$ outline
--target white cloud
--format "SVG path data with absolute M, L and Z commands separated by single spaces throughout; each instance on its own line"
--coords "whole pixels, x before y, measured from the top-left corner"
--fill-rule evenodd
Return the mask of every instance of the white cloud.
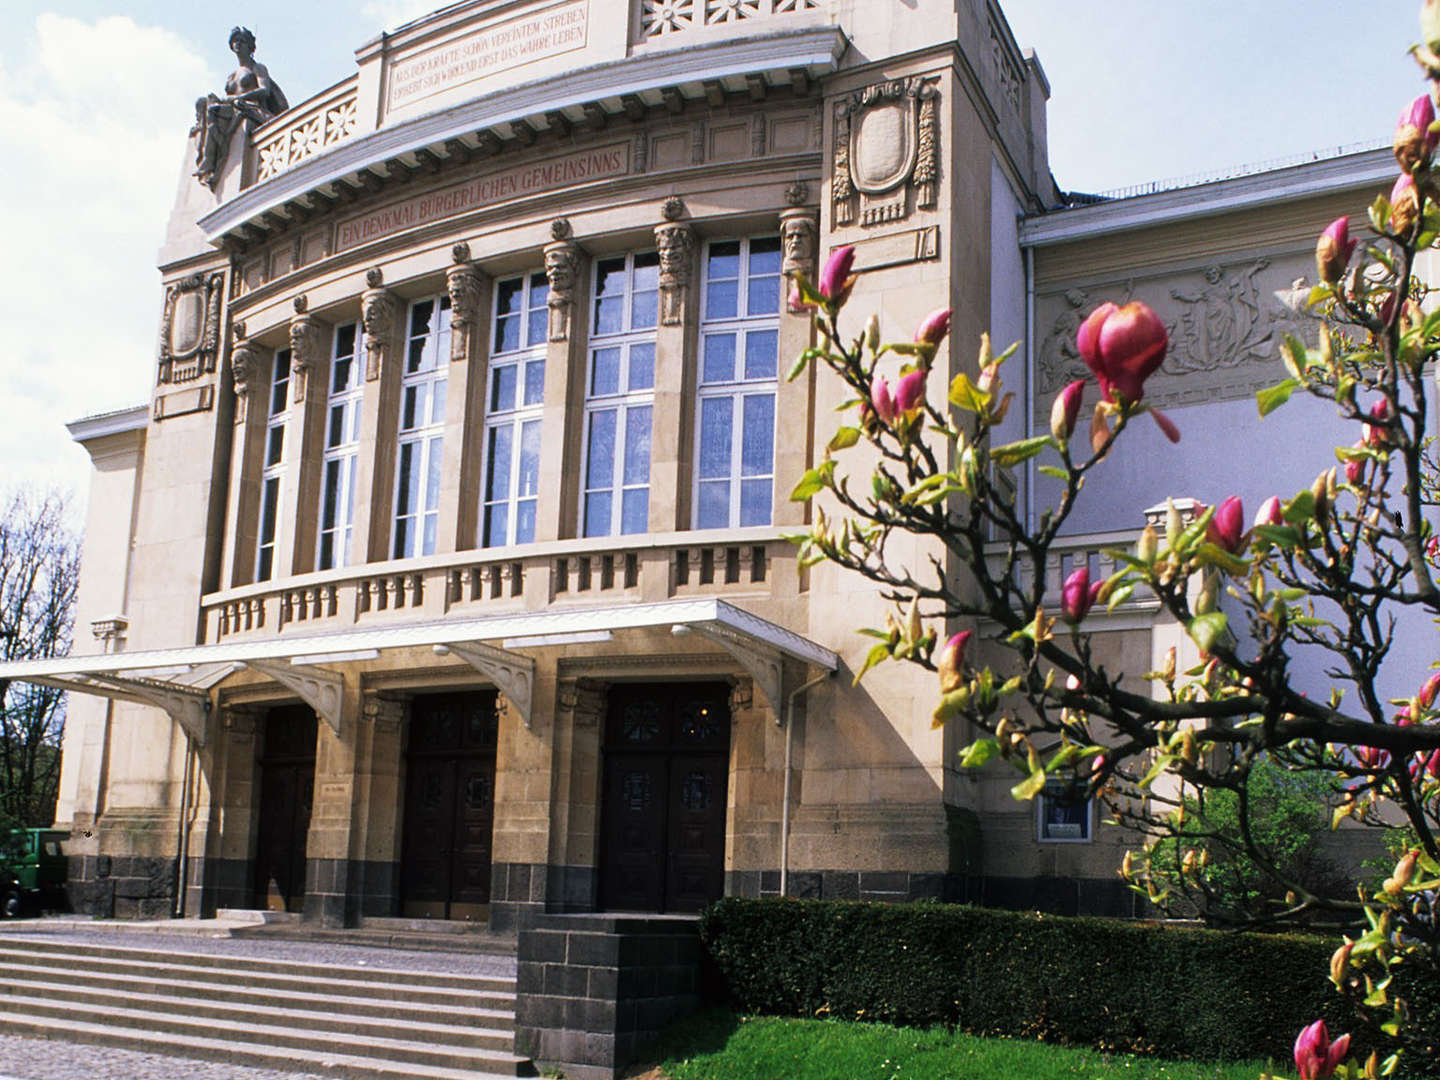
M 62 424 L 83 415 L 145 401 L 149 392 L 161 292 L 155 260 L 182 166 L 194 100 L 220 81 L 185 40 L 164 29 L 140 26 L 125 16 L 88 21 L 42 13 L 16 62 L 0 69 L 0 204 L 7 208 L 5 256 L 0 265 L 0 459 L 7 483 L 26 482 L 81 487 L 89 471 L 85 454 L 71 443 Z

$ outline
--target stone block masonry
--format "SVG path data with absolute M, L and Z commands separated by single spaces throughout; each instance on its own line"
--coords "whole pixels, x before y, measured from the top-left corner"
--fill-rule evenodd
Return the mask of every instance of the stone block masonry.
M 516 1049 L 546 1067 L 557 1067 L 574 1080 L 611 1080 L 670 1022 L 697 1009 L 701 999 L 702 950 L 696 916 L 629 916 L 611 915 L 542 915 L 518 935 Z

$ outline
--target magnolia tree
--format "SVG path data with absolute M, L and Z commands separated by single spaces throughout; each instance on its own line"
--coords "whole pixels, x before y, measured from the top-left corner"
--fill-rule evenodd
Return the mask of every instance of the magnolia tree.
M 1001 355 L 982 338 L 976 371 L 939 386 L 931 364 L 949 329 L 949 310 L 928 316 L 908 343 L 882 343 L 875 317 L 861 329 L 843 326 L 855 251 L 836 249 L 816 282 L 798 281 L 789 304 L 812 312 L 818 344 L 799 357 L 790 377 L 817 363 L 844 382 L 851 395 L 823 460 L 803 476 L 792 498 L 816 501 L 811 532 L 798 538 L 802 563 L 830 562 L 865 576 L 896 606 L 865 662 L 907 661 L 937 674 L 936 725 L 965 722 L 977 736 L 961 753 L 966 768 L 1004 758 L 1019 770 L 1014 797 L 1030 800 L 1057 776 L 1085 785 L 1122 822 L 1141 829 L 1145 844 L 1127 855 L 1121 873 L 1158 906 L 1213 897 L 1219 888 L 1215 852 L 1244 857 L 1277 882 L 1283 900 L 1250 917 L 1269 922 L 1327 917 L 1350 930 L 1331 961 L 1331 980 L 1407 1051 L 1425 1057 L 1438 1053 L 1437 1035 L 1413 1023 L 1394 977 L 1404 968 L 1440 965 L 1440 672 L 1387 667 L 1398 625 L 1419 618 L 1427 635 L 1440 607 L 1435 518 L 1440 482 L 1425 384 L 1440 348 L 1440 308 L 1413 270 L 1440 233 L 1440 128 L 1428 93 L 1407 108 L 1394 138 L 1400 177 L 1370 208 L 1370 233 L 1362 244 L 1341 217 L 1318 236 L 1310 340 L 1288 336 L 1281 350 L 1289 377 L 1257 396 L 1261 418 L 1302 392 L 1328 401 L 1359 438 L 1332 451 L 1316 446 L 1318 475 L 1309 488 L 1273 494 L 1250 519 L 1236 496 L 1183 514 L 1172 505 L 1161 529 L 1148 525 L 1108 579 L 1092 581 L 1087 567 L 1051 581 L 1046 567 L 1086 484 L 1144 415 L 1178 443 L 1177 425 L 1145 402 L 1146 380 L 1162 365 L 1168 345 L 1164 324 L 1144 303 L 1102 304 L 1079 327 L 1076 345 L 1095 381 L 1077 380 L 1057 394 L 1046 433 L 1001 444 L 998 430 L 1009 404 Z M 1261 765 L 1323 779 L 1334 797 L 1334 826 L 1346 819 L 1392 829 L 1403 844 L 1384 884 L 1342 900 L 1309 889 L 1264 842 L 1249 781 Z M 1095 607 L 1114 607 L 1143 589 L 1189 632 L 1201 663 L 1178 671 L 1173 651 L 1158 671 L 1121 673 L 1100 663 L 1086 620 Z M 1317 1021 L 1297 1037 L 1294 1062 L 1302 1080 L 1392 1072 L 1398 1062 L 1335 1038 Z M 1056 481 L 1057 498 L 1028 522 L 997 470 L 1028 462 Z M 1426 0 L 1418 56 L 1433 84 L 1440 81 L 1440 0 Z M 896 534 L 926 538 L 934 547 L 928 567 L 902 566 L 886 552 Z M 1005 661 L 982 664 L 974 627 L 991 626 Z M 1318 654 L 1333 686 L 1307 684 L 1294 670 Z M 1217 793 L 1226 793 L 1223 825 L 1206 814 Z

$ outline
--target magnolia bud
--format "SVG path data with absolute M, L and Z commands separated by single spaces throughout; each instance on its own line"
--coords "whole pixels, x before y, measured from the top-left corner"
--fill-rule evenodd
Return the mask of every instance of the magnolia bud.
M 1326 478 L 1326 473 L 1321 473 L 1312 484 L 1311 493 L 1314 499 L 1314 515 L 1316 522 L 1323 526 L 1328 517 L 1330 503 Z
M 1317 272 L 1320 280 L 1332 284 L 1337 283 L 1347 266 L 1356 246 L 1356 241 L 1349 238 L 1348 230 L 1349 220 L 1347 215 L 1334 220 L 1323 232 L 1317 242 L 1316 254 Z
M 1354 946 L 1352 942 L 1347 941 L 1333 953 L 1330 962 L 1330 978 L 1337 986 L 1341 986 L 1350 962 L 1350 957 Z
M 1409 885 L 1415 877 L 1419 855 L 1419 850 L 1412 849 L 1398 862 L 1393 875 L 1393 879 L 1401 889 Z
M 1177 663 L 1177 652 L 1176 647 L 1172 645 L 1167 651 L 1162 667 L 1162 676 L 1167 683 L 1173 681 L 1176 675 Z
M 1057 395 L 1052 406 L 1050 425 L 1051 434 L 1058 442 L 1066 442 L 1074 432 L 1083 400 L 1085 385 L 1085 379 L 1073 381 L 1061 390 Z
M 1144 563 L 1150 563 L 1155 559 L 1158 547 L 1158 535 L 1151 524 L 1147 523 L 1137 543 L 1137 558 Z
M 1183 522 L 1180 512 L 1171 499 L 1167 497 L 1166 526 L 1166 536 L 1167 548 L 1173 551 L 1183 530 Z
M 878 315 L 871 313 L 865 325 L 865 345 L 869 352 L 875 352 L 879 345 L 880 337 L 880 325 Z
M 912 601 L 907 613 L 906 640 L 911 643 L 918 642 L 923 635 L 923 629 L 919 609 L 919 599 L 918 594 Z

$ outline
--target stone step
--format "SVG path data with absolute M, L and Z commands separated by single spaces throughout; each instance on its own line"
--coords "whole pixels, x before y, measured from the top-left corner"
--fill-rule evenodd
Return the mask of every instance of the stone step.
M 144 1040 L 162 1036 L 194 1041 L 215 1040 L 271 1051 L 284 1051 L 293 1060 L 300 1054 L 325 1059 L 341 1056 L 353 1059 L 403 1062 L 411 1068 L 516 1074 L 519 1060 L 511 1051 L 480 1046 L 466 1047 L 437 1045 L 432 1041 L 352 1034 L 342 1017 L 340 1027 L 332 1031 L 311 1031 L 273 1023 L 227 1022 L 223 1024 L 169 1010 L 109 1006 L 100 1024 L 93 1008 L 83 1003 L 32 997 L 16 992 L 0 996 L 6 1007 L 0 1017 L 0 1029 L 22 1034 L 38 1023 L 53 1022 L 68 1031 L 83 1025 L 119 1037 L 127 1034 Z
M 409 1003 L 447 1005 L 454 1004 L 457 993 L 485 1007 L 513 1008 L 514 980 L 390 969 L 348 968 L 277 961 L 270 970 L 263 961 L 238 957 L 234 969 L 224 967 L 225 955 L 168 953 L 118 948 L 17 948 L 14 941 L 0 942 L 0 963 L 20 963 L 69 973 L 81 969 L 108 975 L 163 978 L 281 992 L 329 992 L 349 996 L 376 996 Z M 25 942 L 26 946 L 53 943 Z
M 500 1053 L 478 1056 L 466 1067 L 459 1068 L 387 1058 L 234 1041 L 220 1037 L 181 1035 L 160 1031 L 129 1030 L 96 1023 L 94 1019 L 56 1018 L 7 1010 L 0 1014 L 0 1031 L 18 1035 L 105 1046 L 247 1066 L 274 1068 L 356 1080 L 490 1080 L 497 1077 L 535 1076 L 535 1071 L 528 1060 Z
M 306 991 L 287 991 L 279 999 L 273 991 L 214 981 L 204 982 L 176 978 L 96 972 L 85 968 L 33 965 L 0 959 L 0 988 L 9 985 L 34 993 L 37 986 L 52 985 L 73 989 L 78 993 L 109 989 L 132 995 L 148 995 L 183 999 L 190 998 L 271 1008 L 281 1001 L 286 1008 L 299 1011 L 328 1011 L 356 1017 L 396 1020 L 437 1021 L 471 1027 L 510 1028 L 513 1024 L 515 1000 L 514 994 L 468 994 L 458 991 L 449 992 L 448 1003 L 395 1001 L 392 996 L 356 996 L 350 983 L 330 994 L 318 986 Z
M 299 1005 L 289 996 L 241 1003 L 219 1000 L 212 994 L 190 997 L 142 992 L 127 985 L 89 986 L 71 978 L 64 982 L 27 981 L 11 983 L 7 973 L 0 973 L 0 1002 L 8 1006 L 18 998 L 47 1000 L 102 1009 L 105 1016 L 122 1009 L 154 1011 L 214 1022 L 268 1025 L 306 1031 L 345 1031 L 358 1036 L 431 1042 L 440 1045 L 512 1050 L 514 1035 L 514 1012 L 456 1008 L 442 1012 L 433 1006 L 423 1010 L 400 1010 L 376 1003 L 311 995 L 313 1000 Z M 366 1016 L 360 1010 L 373 1003 L 374 1012 Z

